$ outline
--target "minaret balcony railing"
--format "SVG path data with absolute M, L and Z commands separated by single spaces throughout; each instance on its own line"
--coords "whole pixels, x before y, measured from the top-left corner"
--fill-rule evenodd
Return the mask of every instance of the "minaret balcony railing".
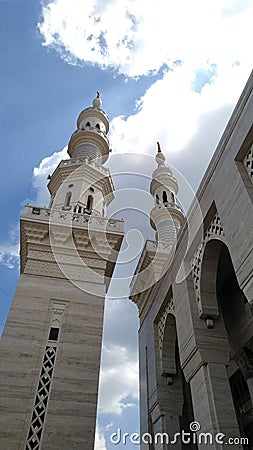
M 105 176 L 109 176 L 109 169 L 106 168 L 94 160 L 89 160 L 87 157 L 83 158 L 80 157 L 76 158 L 71 158 L 66 160 L 62 160 L 59 165 L 59 167 L 76 166 L 74 165 L 78 166 L 82 164 L 87 164 L 102 172 Z
M 123 219 L 110 219 L 99 216 L 98 215 L 94 216 L 87 214 L 69 212 L 56 209 L 46 208 L 37 207 L 37 206 L 26 205 L 22 214 L 21 219 L 29 220 L 44 223 L 50 223 L 51 225 L 70 226 L 86 229 L 94 229 L 103 231 L 105 230 L 109 231 L 110 230 L 114 232 L 123 233 Z

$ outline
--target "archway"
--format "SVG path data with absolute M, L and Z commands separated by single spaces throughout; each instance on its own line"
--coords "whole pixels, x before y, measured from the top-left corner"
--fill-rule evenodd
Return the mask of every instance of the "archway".
M 249 378 L 252 377 L 253 382 L 253 360 L 252 317 L 248 313 L 248 302 L 239 286 L 231 257 L 227 246 L 220 240 L 212 239 L 206 242 L 201 268 L 201 277 L 200 290 L 202 314 L 201 318 L 214 320 L 220 316 L 222 318 L 230 349 L 231 361 L 227 371 L 239 428 L 242 437 L 248 438 L 249 444 L 244 446 L 245 449 L 252 449 L 253 445 L 253 423 L 252 402 L 249 387 Z
M 230 384 L 239 427 L 242 437 L 247 437 L 250 443 L 244 447 L 251 450 L 253 446 L 253 423 L 252 402 L 247 382 L 249 373 L 244 368 L 245 364 L 252 366 L 251 372 L 253 369 L 253 353 L 247 344 L 251 333 L 252 333 L 247 311 L 247 300 L 239 286 L 229 251 L 223 243 L 220 253 L 218 261 L 216 286 L 218 303 L 221 309 L 225 327 L 227 331 L 230 345 L 232 362 L 231 366 Z M 238 365 L 233 369 L 233 361 Z M 243 328 L 246 331 L 242 332 Z M 247 358 L 247 363 L 244 359 Z
M 189 426 L 194 420 L 192 401 L 189 383 L 186 382 L 183 372 L 181 368 L 180 361 L 176 323 L 176 319 L 173 313 L 167 312 L 166 319 L 162 321 L 164 325 L 162 335 L 160 335 L 160 365 L 161 371 L 157 376 L 159 379 L 158 384 L 161 395 L 160 398 L 160 406 L 162 410 L 166 411 L 166 432 L 171 436 L 178 432 L 190 432 Z M 198 448 L 192 443 L 187 445 L 182 442 L 181 449 L 186 448 L 192 450 Z

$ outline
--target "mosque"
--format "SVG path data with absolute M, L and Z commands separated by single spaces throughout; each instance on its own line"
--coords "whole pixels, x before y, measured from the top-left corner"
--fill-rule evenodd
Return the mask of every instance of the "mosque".
M 140 396 L 141 435 L 147 433 L 153 436 L 164 433 L 170 436 L 189 431 L 193 439 L 188 442 L 142 442 L 141 450 L 227 448 L 228 443 L 235 449 L 253 449 L 253 284 L 252 280 L 253 166 L 253 72 L 243 91 L 187 214 L 183 210 L 177 198 L 178 182 L 167 164 L 159 142 L 155 159 L 157 166 L 152 175 L 150 193 L 154 200 L 154 206 L 150 213 L 150 222 L 156 233 L 155 239 L 146 241 L 131 284 L 131 300 L 137 304 L 139 312 Z M 68 145 L 69 159 L 61 161 L 49 179 L 48 186 L 51 198 L 49 208 L 26 205 L 20 221 L 21 275 L 0 344 L 0 375 L 1 397 L 0 424 L 0 448 L 6 450 L 62 450 L 78 449 L 93 450 L 105 295 L 109 287 L 124 234 L 123 221 L 107 217 L 107 208 L 114 198 L 114 186 L 109 170 L 104 166 L 110 151 L 108 137 L 109 121 L 98 92 L 92 105 L 81 112 Z M 208 444 L 195 438 L 202 435 L 215 437 L 219 433 L 225 438 Z

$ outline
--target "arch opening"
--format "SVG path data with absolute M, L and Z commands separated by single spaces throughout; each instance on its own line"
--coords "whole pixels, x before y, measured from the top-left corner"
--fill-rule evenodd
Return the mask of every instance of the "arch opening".
M 161 351 L 161 369 L 160 378 L 163 382 L 162 384 L 167 386 L 167 397 L 166 395 L 162 397 L 161 406 L 166 410 L 166 401 L 168 405 L 173 404 L 173 408 L 176 413 L 177 410 L 178 429 L 175 431 L 180 432 L 189 429 L 189 423 L 194 421 L 193 408 L 190 387 L 189 383 L 186 382 L 183 371 L 180 364 L 180 358 L 175 316 L 173 314 L 169 313 L 166 318 L 164 329 L 163 339 Z M 193 450 L 198 448 L 192 443 L 189 448 Z M 166 431 L 170 433 L 170 426 L 168 421 Z M 175 423 L 175 417 L 174 420 L 174 425 Z
M 253 413 L 252 409 L 253 379 L 253 352 L 252 321 L 248 314 L 248 302 L 242 290 L 239 285 L 229 250 L 223 241 L 216 239 L 211 239 L 206 244 L 201 267 L 200 294 L 202 313 L 200 317 L 206 319 L 206 324 L 210 317 L 214 320 L 214 331 L 216 321 L 222 321 L 224 329 L 224 335 L 226 339 L 231 360 L 227 370 L 232 396 L 241 437 L 248 438 L 250 444 L 244 446 L 245 450 L 253 448 Z

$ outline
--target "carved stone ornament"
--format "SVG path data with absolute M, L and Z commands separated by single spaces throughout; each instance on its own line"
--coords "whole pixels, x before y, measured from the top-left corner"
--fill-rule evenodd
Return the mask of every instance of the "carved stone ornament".
M 216 213 L 213 218 L 208 228 L 205 233 L 203 238 L 194 255 L 192 261 L 192 272 L 194 287 L 196 296 L 197 306 L 200 313 L 201 311 L 201 297 L 200 292 L 201 270 L 202 262 L 205 249 L 207 243 L 211 238 L 216 239 L 214 238 L 219 238 L 224 235 L 224 230 L 219 217 L 217 213 Z

